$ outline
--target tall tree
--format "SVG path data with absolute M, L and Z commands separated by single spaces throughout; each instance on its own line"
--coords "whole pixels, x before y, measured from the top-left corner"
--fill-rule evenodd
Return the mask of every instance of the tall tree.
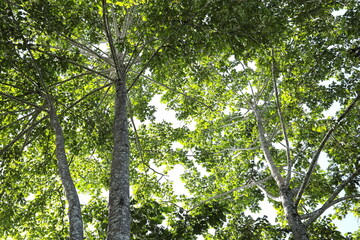
M 259 203 L 266 195 L 282 213 L 295 239 L 308 239 L 314 228 L 309 227 L 329 208 L 340 203 L 351 204 L 355 213 L 360 192 L 355 187 L 359 174 L 358 160 L 355 147 L 347 148 L 356 155 L 338 150 L 340 141 L 336 139 L 343 135 L 342 126 L 348 125 L 348 135 L 356 137 L 347 140 L 356 144 L 356 138 L 359 94 L 358 89 L 355 48 L 350 45 L 359 38 L 352 30 L 344 30 L 344 26 L 349 26 L 359 4 L 349 1 L 347 12 L 343 17 L 334 17 L 331 12 L 342 6 L 331 2 L 323 2 L 315 5 L 299 4 L 286 0 L 283 5 L 293 4 L 293 8 L 284 8 L 273 2 L 273 9 L 262 3 L 255 5 L 259 15 L 253 14 L 253 22 L 258 23 L 251 28 L 258 29 L 259 38 L 238 36 L 248 31 L 234 31 L 229 35 L 230 30 L 235 26 L 241 26 L 241 18 L 247 15 L 242 13 L 253 6 L 245 3 L 237 8 L 223 3 L 222 7 L 203 16 L 209 29 L 217 29 L 214 39 L 221 37 L 223 41 L 215 46 L 209 44 L 203 46 L 208 55 L 175 72 L 170 69 L 166 76 L 163 69 L 156 72 L 160 75 L 159 79 L 175 81 L 186 75 L 181 90 L 192 96 L 196 96 L 197 102 L 189 101 L 186 97 L 174 99 L 173 91 L 167 91 L 162 100 L 168 102 L 169 107 L 177 111 L 180 118 L 197 123 L 196 129 L 183 144 L 194 153 L 196 164 L 188 165 L 188 170 L 184 177 L 191 192 L 198 196 L 198 200 L 191 199 L 187 202 L 190 212 L 199 205 L 217 199 L 233 210 L 234 215 L 247 208 L 257 212 Z M 323 117 L 323 112 L 328 109 L 336 100 L 343 105 L 337 116 L 330 120 Z M 329 157 L 330 165 L 325 169 L 318 168 L 319 155 L 325 151 Z M 226 19 L 219 16 L 228 16 L 239 24 L 227 25 L 221 21 Z M 220 200 L 234 193 L 234 201 Z M 199 165 L 205 169 L 206 174 L 199 172 Z M 214 35 L 208 30 L 208 40 Z M 207 108 L 198 102 L 206 103 L 211 108 Z M 345 196 L 339 195 L 342 190 L 346 192 Z M 353 39 L 348 39 L 348 32 L 352 35 Z M 329 86 L 324 83 L 334 81 Z M 274 31 L 275 38 L 269 31 Z M 220 192 L 224 188 L 229 191 Z M 334 230 L 334 236 L 339 234 Z M 243 190 L 241 194 L 235 192 Z

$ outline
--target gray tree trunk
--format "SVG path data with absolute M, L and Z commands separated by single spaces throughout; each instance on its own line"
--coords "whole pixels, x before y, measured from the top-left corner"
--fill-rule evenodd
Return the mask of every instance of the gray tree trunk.
M 68 212 L 69 221 L 70 225 L 70 240 L 84 240 L 83 231 L 83 223 L 81 214 L 81 210 L 79 198 L 73 181 L 70 172 L 65 151 L 65 141 L 63 132 L 57 115 L 55 110 L 52 105 L 50 108 L 50 121 L 53 129 L 55 133 L 56 141 L 56 155 L 57 159 L 58 169 L 69 207 Z
M 307 233 L 306 227 L 302 222 L 299 214 L 295 205 L 295 203 L 293 199 L 293 195 L 291 192 L 290 188 L 286 187 L 281 188 L 282 203 L 288 223 L 291 229 L 291 231 L 295 240 L 309 240 L 309 237 Z
M 129 164 L 130 152 L 128 132 L 127 113 L 127 106 L 126 102 L 127 98 L 125 79 L 125 76 L 120 80 L 116 80 L 115 85 L 116 89 L 115 100 L 115 110 L 113 135 L 114 139 L 113 158 L 112 158 L 110 178 L 109 205 L 109 218 L 108 233 L 107 240 L 130 240 L 130 211 L 129 176 Z

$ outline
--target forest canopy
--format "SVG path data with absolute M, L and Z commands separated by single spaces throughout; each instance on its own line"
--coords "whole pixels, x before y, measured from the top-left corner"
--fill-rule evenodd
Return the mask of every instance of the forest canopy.
M 360 3 L 356 0 L 333 1 L 261 0 L 248 1 L 234 0 L 125 0 L 79 1 L 71 0 L 5 0 L 0 2 L 0 190 L 0 239 L 170 239 L 360 239 L 360 230 L 342 234 L 334 223 L 349 214 L 360 217 L 360 70 L 359 66 L 360 32 Z M 261 213 L 264 200 L 276 211 L 276 222 L 270 221 L 267 216 L 255 218 L 250 213 Z M 177 182 L 182 182 L 187 191 L 179 194 L 174 183 L 174 169 L 179 166 L 184 170 Z M 165 112 L 159 122 L 157 108 L 161 103 L 176 116 Z

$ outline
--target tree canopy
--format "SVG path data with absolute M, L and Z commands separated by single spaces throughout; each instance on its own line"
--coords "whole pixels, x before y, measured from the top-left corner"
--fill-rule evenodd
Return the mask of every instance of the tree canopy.
M 192 0 L 151 1 L 139 0 L 117 1 L 29 0 L 0 1 L 0 117 L 1 121 L 0 160 L 0 237 L 12 239 L 196 239 L 200 236 L 206 239 L 355 239 L 360 236 L 360 230 L 343 235 L 332 222 L 350 213 L 359 216 L 360 144 L 359 13 L 359 2 L 355 0 L 333 1 L 258 0 L 254 1 Z M 277 212 L 276 223 L 269 221 L 266 216 L 255 219 L 246 213 L 261 211 L 260 202 L 268 201 Z M 152 100 L 159 96 L 168 109 L 175 111 L 176 119 L 166 116 L 164 122 L 156 119 L 156 106 Z M 181 179 L 187 189 L 186 193 L 177 195 L 170 175 L 178 164 L 184 169 Z M 323 213 L 332 207 L 335 211 L 328 216 Z

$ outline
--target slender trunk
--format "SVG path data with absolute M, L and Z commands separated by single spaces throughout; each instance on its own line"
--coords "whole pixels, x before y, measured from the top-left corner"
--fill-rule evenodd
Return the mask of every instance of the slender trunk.
M 309 240 L 309 237 L 307 233 L 306 227 L 302 222 L 299 214 L 295 205 L 295 203 L 293 199 L 293 195 L 288 187 L 284 187 L 281 189 L 282 203 L 288 223 L 291 229 L 291 231 L 295 240 Z
M 130 240 L 130 207 L 129 184 L 129 158 L 130 154 L 128 131 L 126 101 L 127 97 L 126 92 L 125 76 L 123 79 L 116 81 L 115 106 L 114 127 L 113 131 L 114 137 L 114 145 L 112 162 L 111 167 L 109 202 L 109 218 L 108 233 L 107 240 Z
M 50 121 L 53 129 L 55 133 L 56 141 L 56 155 L 57 159 L 58 169 L 69 207 L 68 211 L 68 215 L 70 224 L 70 240 L 80 240 L 84 239 L 83 232 L 83 223 L 81 214 L 81 210 L 79 198 L 73 181 L 70 172 L 65 151 L 65 141 L 63 132 L 57 115 L 55 109 L 51 106 L 50 113 Z

